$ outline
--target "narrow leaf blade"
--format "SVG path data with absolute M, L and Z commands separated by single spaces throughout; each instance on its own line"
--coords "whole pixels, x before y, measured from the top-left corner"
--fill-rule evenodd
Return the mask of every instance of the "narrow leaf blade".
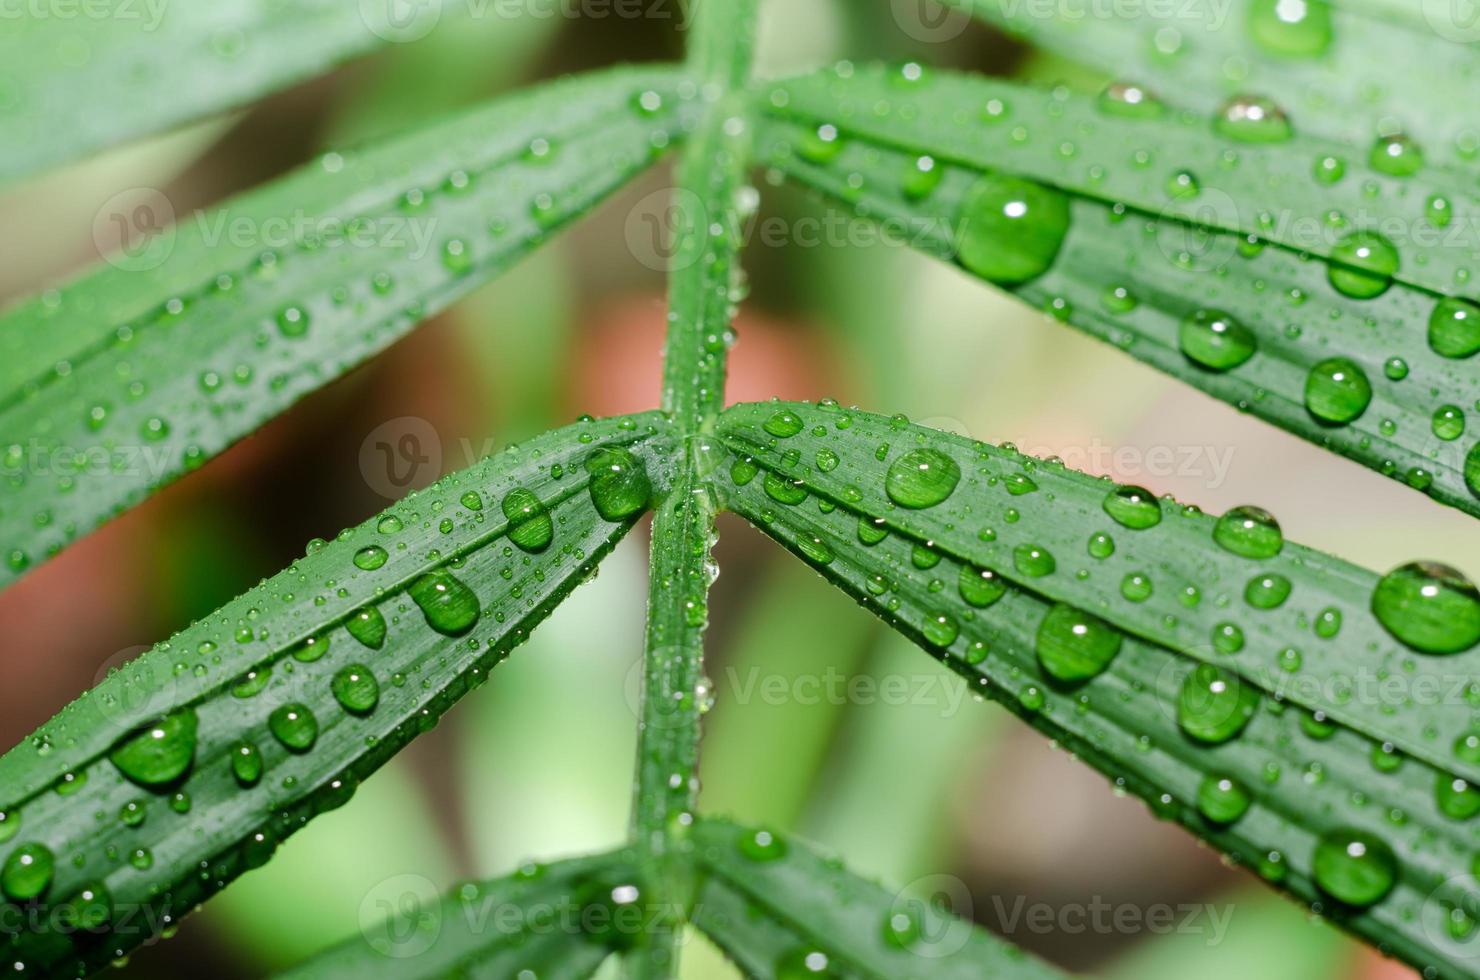
M 693 919 L 750 978 L 805 976 L 807 971 L 835 977 L 886 978 L 926 976 L 943 980 L 974 980 L 981 977 L 1049 978 L 1061 975 L 934 902 L 935 896 L 890 891 L 853 874 L 803 842 L 716 819 L 704 819 L 696 827 L 697 858 L 704 875 Z
M 848 409 L 778 403 L 733 407 L 722 424 L 721 438 L 736 455 L 727 504 L 971 682 L 1152 806 L 1350 929 L 1419 966 L 1455 970 L 1469 958 L 1463 935 L 1449 933 L 1444 921 L 1480 894 L 1469 874 L 1479 796 L 1468 744 L 1476 648 L 1447 658 L 1414 652 L 1394 641 L 1367 608 L 1377 576 L 1290 542 L 1257 561 L 1215 545 L 1213 518 L 1145 494 L 1139 530 L 1117 522 L 1104 507 L 1115 485 L 971 440 Z M 1391 854 L 1389 887 L 1368 900 L 1342 902 L 1338 877 L 1316 878 L 1316 858 L 1353 830 L 1367 836 L 1374 854 Z M 911 509 L 885 489 L 922 464 L 959 474 L 947 501 Z M 1268 582 L 1285 597 L 1271 606 Z
M 687 109 L 674 71 L 624 69 L 566 80 L 477 109 L 359 154 L 327 156 L 317 164 L 213 212 L 189 218 L 153 243 L 163 254 L 120 261 L 0 318 L 0 475 L 8 489 L 0 511 L 0 583 L 14 577 L 161 485 L 201 464 L 301 398 L 347 372 L 471 289 L 496 275 L 648 165 L 658 150 L 682 132 Z
M 944 73 L 905 94 L 881 71 L 859 69 L 850 79 L 814 77 L 773 91 L 776 115 L 762 156 L 788 175 L 885 224 L 892 238 L 963 266 L 1074 326 L 1234 406 L 1415 487 L 1444 503 L 1480 517 L 1480 453 L 1469 418 L 1480 395 L 1473 350 L 1434 339 L 1437 331 L 1466 332 L 1473 303 L 1445 295 L 1466 281 L 1474 250 L 1465 225 L 1436 226 L 1426 201 L 1451 198 L 1472 211 L 1474 198 L 1445 173 L 1390 178 L 1351 165 L 1335 187 L 1318 186 L 1310 171 L 1325 150 L 1313 139 L 1255 146 L 1212 138 L 1209 120 L 1172 114 L 1136 120 L 1101 111 L 1088 100 Z M 1044 233 L 1051 261 L 1011 269 L 1014 231 L 993 232 L 992 193 L 1026 193 L 1034 187 L 1050 187 L 1036 203 L 1062 209 L 1060 231 Z M 1350 236 L 1377 227 L 1397 245 L 1401 268 L 1393 279 L 1374 281 L 1375 295 L 1353 295 L 1334 284 L 1353 270 L 1340 260 Z M 1230 325 L 1240 353 L 1198 351 L 1199 341 Z M 1336 376 L 1351 379 L 1352 400 L 1334 408 L 1320 393 L 1342 387 Z M 1185 171 L 1202 190 L 1183 199 L 1170 194 Z M 818 149 L 817 126 L 834 125 L 841 134 L 834 146 Z M 995 112 L 1002 118 L 984 125 L 977 116 Z
M 472 689 L 605 557 L 645 508 L 654 486 L 668 479 L 667 422 L 654 414 L 578 423 L 503 452 L 410 497 L 357 528 L 311 546 L 305 558 L 111 675 L 0 760 L 1 869 L 37 853 L 51 855 L 53 866 L 34 897 L 47 909 L 63 908 L 88 888 L 104 895 L 119 927 L 112 932 L 7 936 L 6 955 L 38 972 L 87 969 L 116 958 L 270 856 L 278 843 L 315 815 L 344 803 L 356 785 Z M 619 478 L 609 475 L 613 460 L 625 464 Z

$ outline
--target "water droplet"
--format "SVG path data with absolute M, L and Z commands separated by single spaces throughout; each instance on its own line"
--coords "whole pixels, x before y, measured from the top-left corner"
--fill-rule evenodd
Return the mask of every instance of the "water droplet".
M 372 649 L 380 649 L 384 643 L 387 631 L 386 620 L 378 608 L 372 606 L 363 608 L 352 615 L 345 625 L 348 632 L 361 644 Z
M 1455 820 L 1468 820 L 1480 813 L 1480 792 L 1465 779 L 1453 777 L 1446 773 L 1438 772 L 1436 782 L 1435 795 L 1437 808 L 1446 816 Z
M 150 787 L 165 785 L 182 776 L 193 763 L 197 742 L 198 720 L 194 710 L 186 708 L 166 716 L 126 739 L 111 750 L 109 758 L 122 774 L 139 785 Z
M 978 180 L 966 198 L 960 215 L 959 260 L 970 272 L 999 285 L 1017 285 L 1035 278 L 1052 266 L 1067 233 L 1070 220 L 1068 198 L 1060 192 L 1016 177 L 999 174 L 987 174 Z
M 1413 562 L 1394 569 L 1380 580 L 1373 593 L 1371 607 L 1378 620 L 1391 635 L 1408 646 L 1427 653 L 1448 654 L 1464 651 L 1480 643 L 1480 594 L 1473 583 L 1457 570 L 1437 562 Z
M 1332 41 L 1332 29 L 1330 9 L 1324 0 L 1254 0 L 1248 11 L 1247 25 L 1254 42 L 1265 51 L 1272 55 L 1295 58 L 1313 58 L 1326 53 Z
M 300 644 L 293 648 L 291 655 L 297 660 L 304 663 L 312 663 L 321 659 L 328 652 L 330 641 L 328 637 L 308 637 Z
M 279 707 L 270 714 L 268 721 L 269 730 L 284 747 L 293 752 L 300 753 L 309 751 L 316 741 L 319 731 L 318 721 L 310 709 L 301 703 L 290 703 Z
M 1245 644 L 1245 637 L 1241 628 L 1232 622 L 1223 622 L 1215 625 L 1212 632 L 1212 645 L 1219 653 L 1230 654 L 1239 652 Z
M 1202 780 L 1197 795 L 1197 807 L 1204 817 L 1215 824 L 1226 825 L 1234 823 L 1247 812 L 1252 800 L 1248 791 L 1242 784 L 1228 776 L 1209 775 Z
M 788 479 L 776 473 L 768 471 L 765 476 L 763 486 L 766 494 L 772 499 L 789 506 L 794 506 L 803 502 L 807 499 L 808 494 L 803 481 L 796 479 Z
M 795 413 L 789 410 L 782 410 L 772 415 L 763 425 L 765 431 L 779 438 L 789 438 L 801 432 L 804 426 L 803 420 Z
M 307 333 L 309 326 L 309 316 L 300 306 L 287 306 L 277 314 L 276 320 L 280 333 L 285 337 L 294 339 L 303 337 Z
M 80 887 L 76 893 L 59 906 L 56 912 L 59 921 L 65 930 L 71 933 L 100 931 L 111 921 L 114 912 L 111 894 L 101 882 L 90 882 Z
M 1014 547 L 1014 567 L 1022 574 L 1032 577 L 1042 577 L 1053 573 L 1056 568 L 1056 561 L 1052 554 L 1040 546 L 1027 544 Z
M 586 469 L 591 478 L 590 495 L 597 510 L 604 519 L 613 522 L 624 521 L 646 509 L 652 493 L 651 481 L 642 462 L 627 449 L 619 447 L 604 447 L 593 452 L 586 461 Z
M 1388 845 L 1372 834 L 1352 828 L 1336 828 L 1323 834 L 1316 845 L 1313 860 L 1313 870 L 1316 883 L 1326 894 L 1350 906 L 1363 907 L 1372 905 L 1388 894 L 1397 880 L 1397 859 Z
M 1151 492 L 1138 486 L 1119 486 L 1110 492 L 1105 498 L 1102 505 L 1105 512 L 1121 525 L 1133 529 L 1145 529 L 1157 525 L 1163 519 L 1160 505 Z
M 841 980 L 842 975 L 831 969 L 830 959 L 826 953 L 811 947 L 802 947 L 784 954 L 777 959 L 773 973 L 774 980 Z
M 334 676 L 331 682 L 332 694 L 345 710 L 353 714 L 362 715 L 372 712 L 378 703 L 380 692 L 379 684 L 369 668 L 360 664 L 351 664 L 340 669 Z
M 1260 694 L 1253 688 L 1246 685 L 1234 673 L 1204 662 L 1198 665 L 1185 679 L 1179 694 L 1177 708 L 1178 723 L 1185 733 L 1196 740 L 1211 744 L 1223 743 L 1235 737 L 1251 721 L 1260 701 Z
M 901 187 L 902 192 L 907 199 L 917 201 L 925 199 L 939 186 L 945 170 L 931 156 L 923 155 L 912 161 L 907 168 Z
M 1100 109 L 1107 114 L 1131 118 L 1157 118 L 1165 112 L 1164 104 L 1138 84 L 1127 82 L 1116 82 L 1109 85 L 1100 95 L 1098 104 Z
M 1383 294 L 1390 286 L 1400 264 L 1398 251 L 1386 237 L 1374 231 L 1356 231 L 1345 236 L 1331 249 L 1331 260 L 1328 266 L 1328 278 L 1332 286 L 1343 295 L 1357 299 L 1371 299 Z
M 1047 673 L 1056 679 L 1069 684 L 1084 681 L 1101 674 L 1120 651 L 1122 635 L 1108 623 L 1071 606 L 1059 602 L 1052 607 L 1041 622 L 1036 637 L 1036 650 L 1039 662 Z
M 1088 552 L 1092 557 L 1102 560 L 1107 558 L 1114 554 L 1115 544 L 1111 536 L 1102 532 L 1098 532 L 1091 535 L 1088 541 L 1087 548 Z
M 1432 350 L 1444 357 L 1454 359 L 1467 358 L 1480 351 L 1480 306 L 1468 300 L 1454 297 L 1446 297 L 1438 302 L 1431 314 L 1428 323 L 1428 342 Z
M 937 648 L 943 649 L 948 647 L 959 637 L 959 627 L 954 618 L 947 614 L 937 613 L 928 616 L 923 624 L 922 633 L 927 643 Z
M 1292 590 L 1292 583 L 1286 576 L 1274 573 L 1269 573 L 1251 578 L 1246 585 L 1244 593 L 1245 601 L 1251 606 L 1258 609 L 1271 609 L 1279 607 L 1287 600 Z
M 444 267 L 454 275 L 464 275 L 471 271 L 474 265 L 471 250 L 466 242 L 458 237 L 449 240 L 444 244 L 442 254 Z
M 1152 580 L 1145 574 L 1136 572 L 1126 574 L 1122 580 L 1120 590 L 1123 597 L 1132 602 L 1144 602 L 1152 596 L 1154 589 Z
M 0 871 L 0 888 L 6 896 L 17 902 L 24 902 L 41 897 L 51 885 L 54 872 L 54 856 L 46 846 L 38 843 L 28 843 L 18 847 L 9 855 Z
M 823 124 L 813 131 L 808 132 L 796 149 L 797 154 L 805 160 L 816 165 L 825 165 L 836 159 L 843 149 L 843 143 L 836 127 L 830 124 Z
M 245 740 L 236 744 L 231 751 L 231 766 L 234 777 L 241 786 L 249 788 L 256 785 L 262 777 L 264 765 L 259 749 L 254 743 Z
M 1465 416 L 1463 410 L 1455 405 L 1444 405 L 1436 409 L 1432 417 L 1431 423 L 1433 434 L 1441 440 L 1452 441 L 1459 438 L 1465 430 Z
M 1215 526 L 1214 539 L 1219 546 L 1232 553 L 1245 557 L 1258 560 L 1271 558 L 1279 554 L 1283 546 L 1283 534 L 1275 518 L 1265 510 L 1254 506 L 1245 505 L 1231 509 L 1220 518 Z
M 935 449 L 921 448 L 905 454 L 897 459 L 889 466 L 885 480 L 885 492 L 896 505 L 911 509 L 923 509 L 935 506 L 947 499 L 955 489 L 961 477 L 960 467 L 951 457 Z
M 1215 124 L 1216 131 L 1227 138 L 1246 143 L 1273 143 L 1288 140 L 1293 132 L 1288 118 L 1280 107 L 1270 99 L 1256 96 L 1237 96 L 1224 104 L 1219 111 Z
M 147 801 L 142 799 L 127 802 L 120 808 L 119 817 L 120 822 L 129 827 L 134 828 L 141 826 L 147 817 Z
M 838 455 L 834 452 L 828 449 L 818 449 L 815 455 L 815 461 L 817 468 L 820 472 L 827 473 L 833 471 L 838 466 L 840 461 Z
M 1317 159 L 1314 167 L 1313 174 L 1318 183 L 1329 186 L 1339 182 L 1345 172 L 1345 162 L 1339 157 L 1328 155 Z
M 987 608 L 1000 600 L 1007 591 L 1007 587 L 996 574 L 989 570 L 970 565 L 962 565 L 959 575 L 958 589 L 962 599 L 970 605 L 977 608 Z
M 358 550 L 353 557 L 353 563 L 362 570 L 374 570 L 384 566 L 389 556 L 385 549 L 377 545 L 371 545 Z
M 1406 136 L 1399 134 L 1380 137 L 1376 140 L 1369 156 L 1369 163 L 1373 170 L 1392 176 L 1404 177 L 1414 175 L 1423 165 L 1423 155 L 1420 147 Z
M 509 523 L 508 537 L 515 545 L 526 552 L 537 553 L 546 549 L 552 543 L 554 532 L 554 521 L 545 505 L 533 492 L 521 487 L 511 491 L 501 500 L 501 508 Z
M 393 514 L 382 517 L 377 524 L 377 530 L 380 534 L 387 535 L 391 535 L 398 534 L 404 527 L 403 523 L 399 517 Z
M 416 579 L 408 589 L 410 596 L 422 611 L 428 624 L 439 633 L 451 636 L 462 636 L 474 627 L 480 616 L 480 606 L 476 595 L 461 581 L 445 570 L 439 569 Z
M 1372 401 L 1372 388 L 1367 376 L 1356 363 L 1346 358 L 1337 357 L 1324 360 L 1313 366 L 1307 376 L 1304 395 L 1306 408 L 1317 420 L 1334 425 L 1346 424 L 1358 419 L 1366 410 Z
M 787 847 L 783 839 L 768 830 L 761 829 L 750 832 L 744 832 L 738 838 L 737 847 L 741 854 L 749 860 L 757 862 L 769 862 L 779 860 L 787 854 Z
M 1227 371 L 1246 363 L 1257 350 L 1257 339 L 1251 331 L 1230 315 L 1216 310 L 1199 310 L 1182 320 L 1178 334 L 1179 349 L 1186 357 L 1202 367 L 1215 371 Z

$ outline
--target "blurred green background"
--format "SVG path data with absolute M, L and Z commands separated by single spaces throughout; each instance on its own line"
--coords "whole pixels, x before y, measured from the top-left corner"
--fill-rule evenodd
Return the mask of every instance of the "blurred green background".
M 842 854 L 859 870 L 901 885 L 933 874 L 958 878 L 976 920 L 1071 970 L 1115 977 L 1308 978 L 1406 975 L 1233 869 L 992 706 L 741 523 L 723 522 L 708 664 L 718 701 L 707 719 L 702 776 L 705 809 L 803 834 Z M 662 166 L 557 242 L 224 456 L 0 595 L 5 685 L 0 690 L 0 738 L 11 745 L 127 656 L 176 630 L 301 554 L 304 542 L 359 522 L 388 503 L 362 474 L 360 450 L 376 426 L 407 417 L 426 420 L 438 436 L 442 471 L 584 413 L 649 409 L 657 401 L 664 281 L 628 249 L 634 214 L 668 179 Z M 1480 574 L 1480 524 L 1186 390 L 943 266 L 891 245 L 815 239 L 825 206 L 757 174 L 762 220 L 780 220 L 784 243 L 755 241 L 745 257 L 752 288 L 739 320 L 729 397 L 833 398 L 1064 459 L 1217 511 L 1252 501 L 1276 512 L 1290 537 L 1381 570 L 1421 555 Z M 486 685 L 364 787 L 350 805 L 315 822 L 161 945 L 137 953 L 125 971 L 139 977 L 262 975 L 354 932 L 375 885 L 398 874 L 420 874 L 440 886 L 621 842 L 626 831 L 645 582 L 645 531 L 634 536 Z M 97 260 L 90 229 L 99 204 L 126 187 L 162 188 L 182 215 L 281 173 L 327 148 L 356 143 L 535 80 L 613 62 L 679 58 L 683 34 L 670 17 L 585 19 L 525 13 L 446 24 L 423 42 L 392 48 L 241 112 L 32 181 L 0 197 L 8 237 L 0 297 L 15 299 Z M 847 57 L 920 60 L 1091 88 L 1104 83 L 974 25 L 944 40 L 917 41 L 901 25 L 914 0 L 771 0 L 765 3 L 760 71 L 783 75 Z M 909 704 L 878 696 L 834 697 L 814 679 L 905 677 Z M 1105 905 L 1140 919 L 1171 908 L 1172 928 L 1107 928 L 1078 914 Z M 720 956 L 695 937 L 685 950 L 684 977 L 732 977 Z M 1052 928 L 1027 928 L 1031 908 L 1051 909 Z M 562 4 L 522 5 L 549 14 Z

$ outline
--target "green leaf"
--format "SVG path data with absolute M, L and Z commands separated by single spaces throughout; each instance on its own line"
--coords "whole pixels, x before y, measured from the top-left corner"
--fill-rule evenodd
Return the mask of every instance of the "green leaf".
M 774 119 L 762 141 L 763 160 L 884 224 L 891 237 L 961 265 L 1072 325 L 1236 407 L 1429 493 L 1435 499 L 1480 517 L 1480 451 L 1469 418 L 1480 398 L 1474 354 L 1480 347 L 1480 306 L 1442 295 L 1467 283 L 1478 243 L 1469 240 L 1477 201 L 1454 175 L 1433 171 L 1398 179 L 1349 163 L 1340 182 L 1326 187 L 1311 172 L 1331 147 L 1300 136 L 1268 145 L 1215 139 L 1208 119 L 1163 111 L 1146 118 L 1126 118 L 1087 99 L 941 72 L 909 85 L 881 69 L 858 69 L 846 78 L 816 75 L 771 90 Z M 1399 265 L 1394 277 L 1375 276 L 1338 261 L 1360 231 L 1377 227 L 1393 238 Z M 1456 214 L 1443 228 L 1428 202 L 1441 197 Z M 1033 215 L 1016 221 L 1002 209 L 1016 199 Z
M 585 420 L 489 458 L 410 497 L 365 524 L 309 546 L 307 556 L 107 678 L 0 760 L 0 886 L 11 899 L 33 893 L 44 911 L 59 909 L 88 889 L 108 896 L 116 931 L 105 935 L 23 934 L 3 954 L 47 973 L 102 965 L 179 918 L 238 875 L 269 860 L 276 845 L 309 819 L 348 800 L 356 784 L 437 720 L 588 575 L 637 519 L 647 501 L 610 518 L 611 480 L 600 474 L 613 460 L 625 461 L 626 484 L 666 485 L 671 467 L 666 420 L 652 413 L 601 421 Z M 33 887 L 11 888 L 5 868 L 25 869 L 27 854 L 50 855 L 54 870 Z
M 1058 973 L 962 919 L 940 899 L 970 903 L 964 882 L 948 879 L 953 888 L 917 894 L 909 890 L 893 892 L 849 873 L 838 861 L 826 858 L 801 841 L 715 819 L 705 819 L 695 828 L 696 857 L 705 876 L 694 910 L 694 922 L 726 952 L 748 978 L 784 978 L 807 976 L 878 978 L 925 976 L 947 980 L 988 977 L 1051 978 Z M 939 886 L 942 882 L 928 879 L 922 884 Z
M 114 143 L 168 129 L 205 115 L 223 111 L 327 70 L 342 61 L 396 40 L 410 40 L 437 18 L 427 9 L 399 30 L 376 8 L 390 9 L 389 5 L 328 0 L 217 0 L 211 4 L 172 3 L 167 0 L 116 0 L 69 7 L 34 5 L 30 14 L 9 13 L 0 43 L 0 63 L 7 73 L 0 80 L 0 144 L 7 148 L 0 166 L 0 182 L 90 153 Z
M 0 510 L 1 583 L 182 473 L 193 469 L 289 406 L 384 349 L 418 323 L 501 271 L 648 165 L 656 153 L 684 130 L 692 105 L 678 94 L 679 76 L 667 69 L 621 69 L 558 82 L 454 117 L 359 154 L 330 154 L 303 171 L 167 231 L 136 258 L 124 256 L 57 293 L 47 294 L 0 319 L 0 478 L 8 489 Z
M 462 885 L 444 898 L 422 895 L 406 885 L 398 894 L 394 878 L 383 899 L 383 910 L 391 914 L 382 924 L 366 926 L 356 937 L 280 975 L 286 980 L 374 980 L 408 980 L 463 976 L 499 978 L 524 975 L 570 980 L 591 976 L 612 951 L 637 941 L 648 916 L 636 900 L 643 895 L 632 854 L 617 852 L 541 865 L 529 864 L 511 876 L 484 883 Z
M 1465 114 L 1453 111 L 1480 79 L 1480 32 L 1461 6 L 1445 2 L 1401 3 L 1378 0 L 1316 0 L 1281 7 L 1277 0 L 1235 0 L 1229 3 L 1109 4 L 1097 7 L 1093 16 L 1077 5 L 1001 3 L 996 0 L 944 0 L 1035 45 L 1157 91 L 1179 106 L 1210 112 L 1232 97 L 1251 93 L 1275 97 L 1302 130 L 1352 142 L 1365 153 L 1377 135 L 1403 131 L 1421 143 L 1432 161 L 1467 169 L 1480 153 L 1480 133 Z M 1290 20 L 1276 14 L 1296 11 Z
M 1378 578 L 1341 560 L 1283 540 L 1272 522 L 1213 519 L 1197 510 L 993 446 L 835 405 L 770 404 L 733 406 L 721 421 L 721 441 L 736 454 L 726 503 L 970 681 L 1152 806 L 1343 925 L 1420 967 L 1462 972 L 1469 955 L 1464 920 L 1449 927 L 1453 907 L 1466 916 L 1480 892 L 1470 874 L 1480 802 L 1472 721 L 1480 632 L 1480 599 L 1470 587 L 1429 580 L 1434 596 L 1406 593 L 1406 607 L 1385 621 L 1407 635 L 1435 607 L 1459 600 L 1428 624 L 1450 632 L 1466 621 L 1468 651 L 1447 657 L 1418 652 L 1395 640 L 1369 609 Z M 1341 868 L 1345 834 L 1355 830 L 1375 856 L 1371 881 L 1391 888 L 1364 893 Z

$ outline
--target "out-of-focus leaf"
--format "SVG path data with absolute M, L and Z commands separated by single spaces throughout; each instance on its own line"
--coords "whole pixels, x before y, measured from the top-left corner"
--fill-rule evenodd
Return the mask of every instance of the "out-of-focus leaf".
M 1052 4 L 995 0 L 944 0 L 1031 43 L 1121 78 L 1147 85 L 1181 107 L 1210 112 L 1231 96 L 1255 94 L 1276 99 L 1302 130 L 1353 143 L 1365 152 L 1376 137 L 1402 131 L 1420 142 L 1432 160 L 1464 169 L 1472 167 L 1480 153 L 1480 127 L 1454 108 L 1480 81 L 1480 26 L 1461 4 L 1440 0 L 1298 0 L 1238 0 L 1160 4 Z
M 715 819 L 701 820 L 694 833 L 698 861 L 705 876 L 694 909 L 694 922 L 727 953 L 747 977 L 783 980 L 811 975 L 882 980 L 923 976 L 943 980 L 990 977 L 1047 979 L 1060 974 L 1003 941 L 954 916 L 935 902 L 936 896 L 894 892 L 852 874 L 837 861 L 822 856 L 801 841 Z
M 9 580 L 163 484 L 197 466 L 291 405 L 385 348 L 418 323 L 499 272 L 648 165 L 658 151 L 683 132 L 692 105 L 678 95 L 679 76 L 668 69 L 621 69 L 549 84 L 427 127 L 360 154 L 329 154 L 304 171 L 166 230 L 135 256 L 124 255 L 59 292 L 47 294 L 0 319 L 0 469 L 6 494 L 0 506 L 0 583 Z

